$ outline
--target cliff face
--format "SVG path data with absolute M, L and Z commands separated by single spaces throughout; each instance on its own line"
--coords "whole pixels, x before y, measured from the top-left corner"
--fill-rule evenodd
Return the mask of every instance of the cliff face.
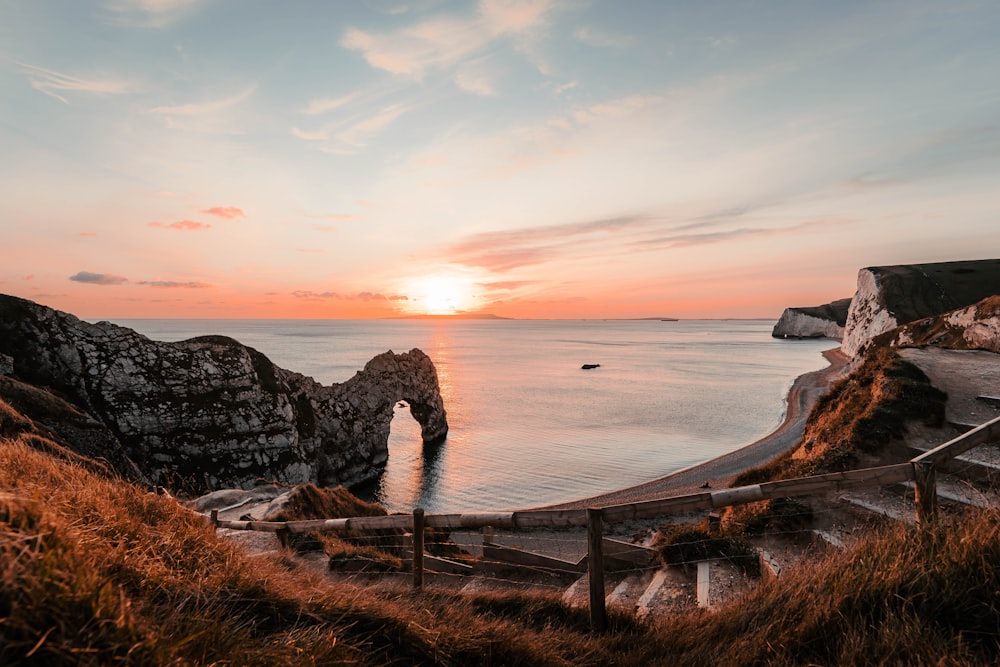
M 874 337 L 907 323 L 968 306 L 1000 292 L 1000 259 L 864 268 L 859 272 L 857 290 L 849 310 L 842 347 L 846 354 L 853 356 L 862 350 Z
M 382 353 L 346 382 L 325 387 L 308 377 L 278 368 L 261 353 L 227 337 L 203 337 L 175 343 L 155 342 L 129 329 L 104 322 L 94 324 L 22 299 L 0 295 L 0 354 L 10 358 L 13 378 L 56 391 L 101 422 L 113 432 L 129 457 L 153 483 L 203 490 L 225 486 L 248 486 L 260 477 L 287 483 L 351 484 L 372 476 L 387 457 L 388 434 L 395 402 L 405 400 L 421 426 L 424 442 L 443 440 L 449 429 L 432 360 L 416 348 L 405 354 Z
M 898 346 L 924 346 L 929 345 L 950 349 L 972 349 L 1000 353 L 1000 296 L 991 296 L 976 304 L 937 316 L 915 321 L 886 333 L 879 337 L 876 341 Z
M 815 307 L 808 307 L 786 308 L 781 317 L 773 329 L 772 336 L 779 338 L 829 338 L 838 340 L 843 338 L 848 313 L 851 301 L 850 297 Z

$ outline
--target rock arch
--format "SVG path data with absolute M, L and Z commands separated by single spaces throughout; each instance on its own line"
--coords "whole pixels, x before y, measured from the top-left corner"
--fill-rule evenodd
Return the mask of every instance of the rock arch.
M 445 439 L 448 425 L 434 365 L 418 348 L 404 354 L 384 353 L 375 357 L 349 381 L 325 386 L 306 376 L 277 367 L 265 355 L 230 338 L 212 335 L 174 343 L 153 341 L 130 329 L 105 322 L 94 324 L 23 299 L 0 294 L 0 354 L 11 360 L 11 375 L 25 382 L 55 389 L 106 426 L 114 434 L 127 456 L 152 483 L 187 486 L 192 492 L 229 486 L 250 486 L 260 478 L 288 483 L 352 484 L 373 477 L 387 458 L 389 426 L 395 401 L 406 399 L 427 443 Z

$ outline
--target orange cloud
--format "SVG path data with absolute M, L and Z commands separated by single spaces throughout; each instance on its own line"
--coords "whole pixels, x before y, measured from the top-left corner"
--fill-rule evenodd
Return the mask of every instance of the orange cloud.
M 354 294 L 343 294 L 330 291 L 320 292 L 316 292 L 309 290 L 297 290 L 291 294 L 298 299 L 317 300 L 323 300 L 327 299 L 349 301 L 404 301 L 408 300 L 408 296 L 398 295 L 394 295 L 386 296 L 380 293 L 362 292 Z
M 184 220 L 172 223 L 152 222 L 148 223 L 148 226 L 152 227 L 178 230 L 193 231 L 201 230 L 210 228 L 212 226 L 206 223 L 202 223 L 190 220 Z
M 235 207 L 213 207 L 201 210 L 202 213 L 219 217 L 225 219 L 236 219 L 245 217 L 245 213 L 242 209 Z
M 78 236 L 85 237 L 96 237 L 98 233 L 92 232 L 81 232 Z

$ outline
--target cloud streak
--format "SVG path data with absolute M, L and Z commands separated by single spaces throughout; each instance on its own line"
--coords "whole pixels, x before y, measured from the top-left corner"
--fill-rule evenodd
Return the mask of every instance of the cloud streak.
M 163 105 L 151 108 L 150 113 L 163 118 L 170 125 L 175 117 L 185 117 L 194 118 L 215 115 L 244 103 L 254 95 L 258 85 L 254 84 L 231 96 L 199 102 L 193 102 L 171 105 Z
M 24 63 L 18 62 L 22 72 L 26 74 L 32 87 L 39 91 L 69 105 L 69 100 L 61 93 L 74 92 L 97 94 L 122 94 L 133 92 L 133 86 L 125 81 L 110 79 L 87 79 Z
M 172 288 L 195 289 L 202 289 L 212 287 L 212 285 L 207 283 L 192 281 L 165 281 L 158 280 L 154 281 L 139 281 L 137 284 L 159 288 Z
M 170 223 L 154 222 L 147 223 L 149 227 L 187 231 L 199 231 L 211 228 L 211 224 L 188 220 L 179 221 Z
M 211 215 L 225 219 L 231 220 L 245 217 L 245 213 L 242 209 L 235 207 L 217 207 L 219 206 L 206 209 L 202 209 L 201 212 L 206 214 Z
M 478 234 L 444 248 L 441 253 L 442 257 L 452 263 L 502 274 L 516 269 L 549 263 L 569 258 L 595 258 L 665 249 L 692 247 L 798 234 L 806 230 L 827 228 L 831 225 L 845 223 L 842 219 L 812 219 L 774 227 L 744 225 L 733 228 L 732 222 L 757 207 L 734 207 L 708 216 L 683 219 L 645 215 L 634 215 Z M 484 287 L 497 290 L 514 290 L 523 286 L 525 281 L 484 282 Z
M 110 0 L 104 3 L 103 7 L 111 16 L 114 22 L 125 26 L 147 28 L 163 28 L 168 27 L 194 10 L 201 0 Z
M 391 73 L 420 79 L 429 71 L 453 66 L 486 48 L 492 42 L 500 37 L 526 33 L 544 25 L 554 6 L 550 0 L 480 0 L 477 14 L 462 16 L 443 16 L 430 19 L 393 31 L 379 33 L 353 28 L 346 29 L 339 43 L 343 48 L 358 51 L 371 66 Z
M 632 47 L 636 42 L 636 38 L 633 36 L 591 27 L 584 26 L 577 29 L 574 33 L 574 37 L 578 40 L 590 46 L 601 48 L 605 48 L 622 49 Z
M 380 293 L 374 293 L 366 291 L 353 294 L 344 294 L 331 291 L 317 292 L 309 290 L 298 290 L 291 293 L 294 297 L 306 300 L 332 300 L 355 301 L 407 301 L 408 297 L 404 295 L 384 295 Z
M 87 284 L 91 284 L 104 286 L 111 285 L 119 285 L 128 282 L 128 278 L 112 274 L 98 273 L 85 271 L 81 271 L 69 277 L 69 280 L 76 282 Z

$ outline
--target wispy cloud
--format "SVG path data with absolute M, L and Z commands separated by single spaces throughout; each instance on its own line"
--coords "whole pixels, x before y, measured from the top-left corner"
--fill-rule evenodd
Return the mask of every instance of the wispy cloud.
M 308 141 L 324 141 L 329 139 L 329 133 L 324 130 L 319 130 L 310 132 L 302 130 L 297 127 L 293 127 L 290 131 L 291 134 L 296 137 Z
M 481 269 L 498 274 L 526 267 L 560 261 L 568 258 L 596 260 L 601 258 L 667 249 L 747 241 L 753 239 L 795 235 L 813 229 L 827 229 L 839 224 L 849 224 L 850 220 L 817 218 L 785 224 L 733 227 L 733 222 L 753 207 L 740 207 L 716 214 L 692 218 L 634 215 L 477 234 L 442 249 L 441 256 L 451 263 Z M 484 288 L 498 291 L 519 289 L 531 281 L 512 280 L 483 283 Z
M 69 277 L 69 280 L 82 283 L 100 285 L 119 285 L 128 282 L 127 278 L 113 274 L 97 273 L 85 271 L 81 271 Z
M 381 132 L 408 110 L 406 106 L 397 104 L 384 108 L 374 115 L 354 124 L 344 132 L 338 133 L 337 139 L 346 144 L 360 147 L 365 145 L 368 140 Z
M 498 37 L 526 32 L 543 25 L 555 4 L 548 0 L 480 0 L 477 14 L 462 16 L 444 16 L 426 20 L 394 31 L 378 33 L 352 28 L 346 30 L 340 41 L 341 47 L 358 51 L 372 67 L 393 73 L 420 78 L 431 69 L 453 66 L 479 52 Z
M 102 5 L 114 22 L 131 27 L 160 28 L 165 28 L 190 14 L 203 0 L 109 0 Z
M 477 95 L 490 97 L 498 95 L 495 83 L 496 76 L 490 69 L 486 61 L 481 59 L 462 64 L 458 69 L 455 75 L 456 86 L 465 91 Z
M 241 104 L 250 98 L 258 87 L 254 84 L 240 92 L 228 97 L 201 102 L 159 106 L 149 109 L 151 113 L 164 117 L 183 116 L 199 116 L 215 114 Z
M 213 286 L 207 283 L 192 281 L 171 281 L 155 280 L 153 281 L 139 281 L 137 284 L 159 288 L 171 288 L 198 289 L 209 288 Z
M 616 234 L 627 229 L 649 225 L 649 219 L 644 216 L 622 216 L 624 217 L 593 220 L 563 224 L 484 233 L 471 236 L 465 240 L 446 248 L 443 254 L 449 261 L 467 266 L 482 268 L 492 272 L 503 273 L 516 268 L 543 263 L 557 258 L 570 247 L 586 240 L 593 240 L 596 234 L 604 241 L 609 234 Z
M 516 280 L 514 281 L 498 281 L 478 283 L 477 286 L 485 292 L 490 293 L 511 292 L 530 285 L 538 284 L 538 281 L 532 280 Z
M 479 6 L 482 17 L 492 31 L 496 33 L 519 32 L 532 29 L 543 23 L 555 4 L 552 0 L 481 0 Z
M 374 293 L 366 291 L 352 294 L 345 294 L 331 291 L 317 292 L 309 290 L 299 290 L 292 292 L 293 297 L 309 300 L 335 300 L 358 301 L 406 301 L 409 297 L 402 295 L 391 295 L 387 296 L 380 293 Z
M 356 220 L 357 216 L 353 214 L 322 214 L 309 216 L 310 217 L 334 221 L 339 221 L 343 222 Z
M 554 90 L 555 94 L 560 95 L 579 86 L 579 82 L 574 80 L 557 86 Z
M 28 64 L 18 62 L 19 67 L 27 76 L 32 87 L 68 105 L 70 101 L 61 93 L 74 92 L 97 94 L 124 94 L 134 91 L 134 85 L 124 81 L 115 79 L 83 78 Z
M 211 227 L 211 224 L 188 220 L 179 221 L 170 223 L 156 222 L 147 223 L 149 227 L 169 229 L 185 231 L 198 231 L 207 229 Z
M 361 93 L 355 92 L 335 98 L 331 98 L 327 97 L 311 100 L 303 111 L 304 114 L 311 115 L 325 114 L 342 108 L 357 100 L 361 97 Z
M 69 277 L 70 281 L 104 286 L 109 285 L 119 285 L 131 282 L 126 277 L 110 274 L 81 271 Z M 209 284 L 195 281 L 141 280 L 143 281 L 132 281 L 132 284 L 161 288 L 207 288 L 213 286 Z
M 631 241 L 629 245 L 649 249 L 653 247 L 677 248 L 728 242 L 739 240 L 743 241 L 753 238 L 763 238 L 789 235 L 811 228 L 828 228 L 832 225 L 830 220 L 815 220 L 777 227 L 743 227 L 695 233 L 688 233 L 684 232 Z
M 601 48 L 608 48 L 623 49 L 633 46 L 636 42 L 636 38 L 631 35 L 610 31 L 604 29 L 585 26 L 577 29 L 574 33 L 574 37 L 578 40 L 590 46 Z
M 90 238 L 97 237 L 97 233 L 95 232 L 81 232 L 80 231 L 79 236 L 84 237 L 88 237 Z
M 218 206 L 200 210 L 203 213 L 230 220 L 246 217 L 242 209 L 235 207 L 218 207 Z

